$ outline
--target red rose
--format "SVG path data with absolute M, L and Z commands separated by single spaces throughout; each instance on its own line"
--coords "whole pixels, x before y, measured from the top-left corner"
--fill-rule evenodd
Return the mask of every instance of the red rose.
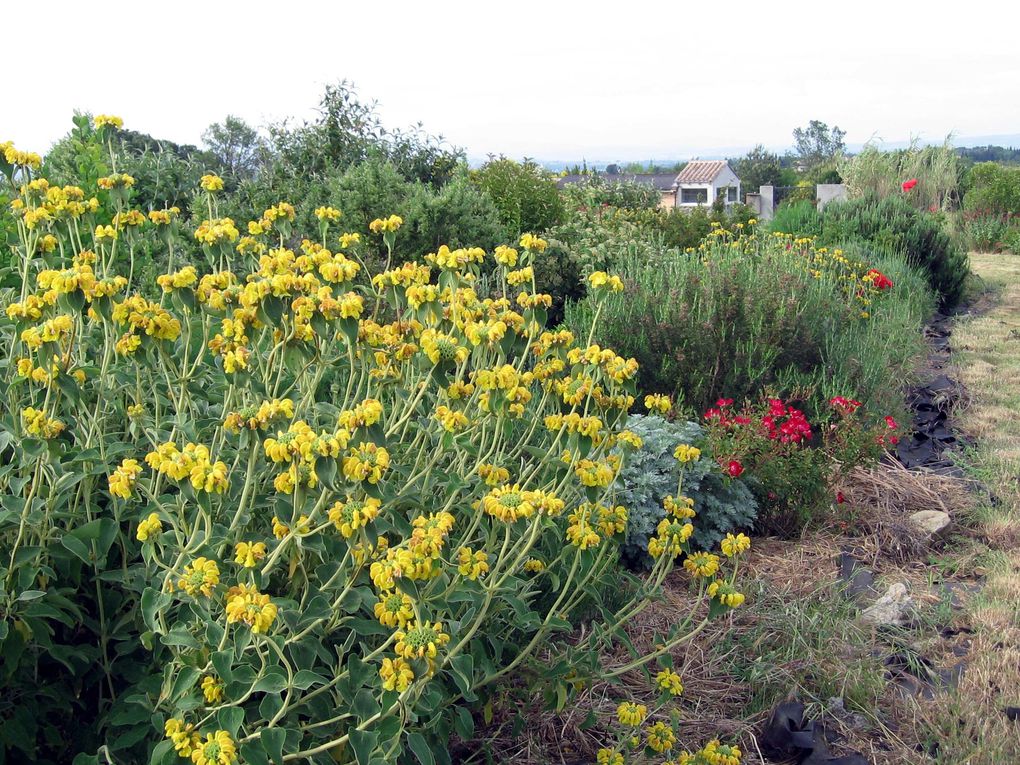
M 902 183 L 902 188 L 903 192 L 908 192 L 914 188 L 917 185 L 918 181 L 915 177 L 914 179 L 910 179 Z
M 744 471 L 742 464 L 736 460 L 730 460 L 726 471 L 729 476 L 735 478 L 740 476 Z

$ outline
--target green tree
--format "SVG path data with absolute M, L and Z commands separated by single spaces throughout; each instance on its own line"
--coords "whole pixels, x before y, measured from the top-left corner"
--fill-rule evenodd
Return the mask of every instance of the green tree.
M 234 180 L 238 181 L 254 177 L 265 158 L 266 146 L 258 131 L 243 120 L 232 115 L 228 115 L 223 122 L 210 125 L 202 135 L 202 139 L 207 148 L 216 158 L 223 174 Z
M 756 192 L 762 185 L 781 185 L 783 177 L 783 169 L 779 155 L 768 151 L 763 144 L 758 144 L 746 154 L 733 162 L 733 169 L 741 180 L 742 188 L 748 192 Z
M 793 132 L 796 152 L 807 170 L 834 159 L 845 152 L 845 132 L 835 125 L 831 128 L 825 123 L 818 120 L 811 120 L 807 128 L 796 128 Z

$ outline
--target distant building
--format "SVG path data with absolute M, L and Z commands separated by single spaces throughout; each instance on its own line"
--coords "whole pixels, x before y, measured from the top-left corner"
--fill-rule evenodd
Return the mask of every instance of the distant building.
M 726 206 L 737 203 L 740 198 L 740 180 L 725 160 L 713 161 L 695 160 L 688 163 L 675 179 L 675 206 L 683 208 L 688 208 L 703 205 L 711 205 L 720 197 Z
M 665 209 L 678 208 L 690 208 L 702 205 L 710 205 L 720 196 L 727 207 L 739 201 L 740 181 L 726 161 L 707 161 L 695 160 L 688 163 L 680 173 L 633 174 L 599 173 L 600 177 L 609 182 L 621 182 L 636 183 L 654 188 L 660 195 L 659 207 Z M 557 181 L 559 188 L 582 182 L 591 176 L 582 174 L 561 176 Z

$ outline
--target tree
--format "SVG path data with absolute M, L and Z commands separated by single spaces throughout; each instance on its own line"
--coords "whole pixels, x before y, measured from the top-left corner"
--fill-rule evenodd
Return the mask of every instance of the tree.
M 202 140 L 212 154 L 217 158 L 223 173 L 238 181 L 254 177 L 264 158 L 265 145 L 257 130 L 238 117 L 228 115 L 223 122 L 210 125 L 203 134 Z
M 781 185 L 783 174 L 783 170 L 780 157 L 776 154 L 769 151 L 760 143 L 742 157 L 734 161 L 733 168 L 740 180 L 745 191 L 754 193 L 763 185 Z
M 471 179 L 475 184 L 492 198 L 499 212 L 500 220 L 509 231 L 516 233 L 541 232 L 559 223 L 564 213 L 564 206 L 554 177 L 532 160 L 526 159 L 521 163 L 503 157 L 489 161 L 479 169 L 472 172 Z
M 830 129 L 826 123 L 812 119 L 806 128 L 796 128 L 793 132 L 796 152 L 807 169 L 834 159 L 845 151 L 844 131 L 835 126 Z

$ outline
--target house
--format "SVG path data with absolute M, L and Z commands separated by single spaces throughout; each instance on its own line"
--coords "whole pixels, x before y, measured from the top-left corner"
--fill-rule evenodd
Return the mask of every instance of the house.
M 675 207 L 689 208 L 701 205 L 712 205 L 720 196 L 727 206 L 737 203 L 740 198 L 740 180 L 725 160 L 713 161 L 694 160 L 689 162 L 675 179 Z
M 656 190 L 660 196 L 659 208 L 673 208 L 676 204 L 675 185 L 676 177 L 675 173 L 630 174 L 626 173 L 598 173 L 600 178 L 609 183 L 625 182 L 648 186 Z M 590 175 L 583 174 L 579 175 L 565 175 L 558 178 L 557 183 L 559 188 L 582 182 L 591 177 Z

